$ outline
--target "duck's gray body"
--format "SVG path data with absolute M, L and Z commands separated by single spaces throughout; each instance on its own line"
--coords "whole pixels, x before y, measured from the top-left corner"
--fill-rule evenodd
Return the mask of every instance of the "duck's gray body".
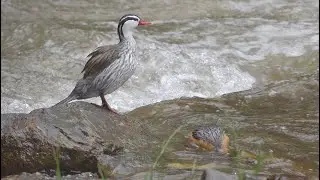
M 91 56 L 84 69 L 84 75 L 83 79 L 79 80 L 76 86 L 71 94 L 77 94 L 77 99 L 85 99 L 99 96 L 102 92 L 105 95 L 113 92 L 123 85 L 133 74 L 136 68 L 137 64 L 135 53 L 135 45 L 124 45 L 127 43 L 136 43 L 132 42 L 123 41 L 116 45 L 99 47 L 97 50 L 90 54 Z M 97 67 L 93 67 L 96 65 Z M 91 64 L 94 63 L 94 65 Z

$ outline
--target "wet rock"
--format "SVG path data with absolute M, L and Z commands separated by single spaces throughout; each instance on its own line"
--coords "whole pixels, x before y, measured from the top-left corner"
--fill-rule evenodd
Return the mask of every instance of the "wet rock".
M 187 180 L 185 179 L 199 180 L 199 177 L 202 175 L 198 172 L 189 172 L 183 171 L 185 172 L 167 172 L 163 173 L 159 172 L 144 172 L 138 173 L 128 178 L 128 179 L 133 180 L 142 180 L 140 179 L 149 180 Z
M 170 167 L 177 169 L 187 169 L 192 172 L 193 167 L 199 168 L 206 164 L 215 164 L 211 168 L 233 170 L 231 162 L 235 164 L 234 166 L 248 170 L 254 168 L 267 172 L 271 175 L 285 173 L 287 177 L 291 176 L 296 177 L 312 177 L 319 174 L 319 134 L 319 72 L 301 77 L 295 77 L 290 80 L 283 81 L 251 89 L 246 91 L 231 93 L 215 98 L 183 98 L 165 101 L 135 109 L 128 114 L 131 117 L 139 117 L 141 122 L 148 123 L 153 130 L 153 134 L 155 134 L 163 139 L 167 139 L 171 132 L 183 125 L 180 131 L 171 141 L 163 156 L 167 157 L 167 164 L 187 164 L 191 166 L 175 167 Z M 211 126 L 217 125 L 224 129 L 230 138 L 230 158 L 225 158 L 221 154 L 203 152 L 185 148 L 180 144 L 187 143 L 186 135 L 199 127 Z M 243 151 L 252 152 L 259 155 L 259 161 L 255 159 L 250 163 L 247 159 L 241 157 Z
M 52 177 L 51 177 L 46 174 L 37 172 L 35 173 L 22 173 L 19 175 L 11 175 L 4 178 L 1 179 L 3 180 L 56 180 L 57 178 L 56 176 Z M 71 180 L 75 179 L 80 180 L 98 180 L 99 178 L 97 174 L 95 174 L 88 172 L 86 172 L 84 173 L 72 175 L 63 176 L 62 179 L 67 180 Z
M 214 169 L 205 169 L 201 177 L 201 180 L 219 180 L 217 179 L 222 180 L 233 180 L 237 179 L 234 175 L 230 175 L 216 170 Z
M 205 169 L 202 174 L 201 179 L 202 180 L 235 180 L 239 179 L 256 180 L 304 180 L 308 179 L 308 178 L 304 176 L 300 176 L 285 174 L 274 175 L 259 173 L 260 174 L 244 173 L 243 176 L 241 176 L 236 173 L 237 174 L 232 175 L 225 173 L 219 171 L 212 168 L 208 169 Z
M 240 111 L 244 114 L 249 115 L 268 115 L 266 116 L 275 115 L 281 115 L 284 113 L 289 113 L 290 110 L 294 110 L 298 112 L 294 114 L 299 116 L 299 112 L 303 117 L 308 116 L 318 117 L 319 103 L 319 93 L 315 93 L 319 91 L 319 71 L 314 73 L 310 74 L 293 78 L 289 80 L 281 81 L 263 86 L 256 87 L 249 90 L 232 93 L 223 95 L 220 99 L 224 100 L 225 104 L 229 105 Z
M 92 104 L 83 102 L 75 102 L 70 104 L 44 109 L 38 109 L 33 111 L 28 114 L 1 114 L 1 177 L 24 172 L 32 173 L 44 170 L 47 172 L 52 169 L 55 170 L 57 162 L 55 157 L 59 157 L 61 171 L 66 174 L 82 172 L 98 172 L 98 163 L 111 170 L 119 165 L 123 159 L 119 156 L 126 152 L 134 152 L 145 144 L 147 139 L 143 133 L 147 130 L 142 128 L 136 123 L 132 123 L 124 116 L 119 116 Z M 113 160 L 112 163 L 106 164 L 108 158 Z
M 98 173 L 98 165 L 107 177 L 112 172 L 113 178 L 136 179 L 144 178 L 148 169 L 153 166 L 158 159 L 154 175 L 174 179 L 189 177 L 199 180 L 203 169 L 221 169 L 231 172 L 235 167 L 246 171 L 252 169 L 263 172 L 259 178 L 268 178 L 274 175 L 288 174 L 281 179 L 295 178 L 314 177 L 318 176 L 319 160 L 319 134 L 319 92 L 318 73 L 312 75 L 301 77 L 240 92 L 232 93 L 220 97 L 208 99 L 200 98 L 182 98 L 158 103 L 138 108 L 128 113 L 124 116 L 119 116 L 91 104 L 83 102 L 76 102 L 53 108 L 35 110 L 28 114 L 1 114 L 1 135 L 2 177 L 13 174 L 40 172 L 51 176 L 55 175 L 56 163 L 53 151 L 60 147 L 59 158 L 62 175 L 80 174 L 82 172 Z M 230 154 L 225 154 L 186 149 L 187 135 L 196 129 L 213 125 L 221 127 L 230 138 Z M 239 159 L 244 151 L 252 152 L 261 158 L 253 163 L 248 163 Z M 247 172 L 246 178 L 255 177 L 253 172 Z M 273 178 L 278 180 L 280 175 Z

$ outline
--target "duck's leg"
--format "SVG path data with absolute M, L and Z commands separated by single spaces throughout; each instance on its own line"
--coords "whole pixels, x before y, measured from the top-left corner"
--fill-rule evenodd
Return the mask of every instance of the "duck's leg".
M 112 112 L 119 115 L 119 113 L 117 111 L 110 107 L 110 106 L 107 102 L 104 96 L 104 94 L 101 94 L 99 95 L 102 101 L 102 107 L 106 108 Z

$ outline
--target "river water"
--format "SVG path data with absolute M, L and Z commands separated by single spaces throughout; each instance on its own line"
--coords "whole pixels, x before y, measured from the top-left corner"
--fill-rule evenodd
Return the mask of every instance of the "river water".
M 141 64 L 132 78 L 122 87 L 117 91 L 106 97 L 110 104 L 116 109 L 123 112 L 148 104 L 164 100 L 185 96 L 214 97 L 224 94 L 248 89 L 263 84 L 289 79 L 294 76 L 308 74 L 319 69 L 319 2 L 315 0 L 226 0 L 222 1 L 202 0 L 197 1 L 183 0 L 144 1 L 140 0 L 133 1 L 71 0 L 31 0 L 27 1 L 17 0 L 1 0 L 1 113 L 18 112 L 29 112 L 35 108 L 50 107 L 64 98 L 70 93 L 77 81 L 81 77 L 80 73 L 87 59 L 85 58 L 92 50 L 101 45 L 118 43 L 116 31 L 118 19 L 126 13 L 137 13 L 141 18 L 152 22 L 153 26 L 145 27 L 139 27 L 135 35 L 138 47 L 138 57 Z M 86 101 L 101 103 L 99 98 L 93 98 Z

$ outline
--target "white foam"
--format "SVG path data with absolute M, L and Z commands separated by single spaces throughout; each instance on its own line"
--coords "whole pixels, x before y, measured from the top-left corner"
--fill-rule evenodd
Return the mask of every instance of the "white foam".
M 214 97 L 222 94 L 249 89 L 255 82 L 255 78 L 241 68 L 242 66 L 252 62 L 265 60 L 267 56 L 273 56 L 282 55 L 290 57 L 305 55 L 309 50 L 319 50 L 319 27 L 318 16 L 307 16 L 309 12 L 314 14 L 314 8 L 319 6 L 318 1 L 308 0 L 304 3 L 297 1 L 276 0 L 258 1 L 251 0 L 247 1 L 223 1 L 221 5 L 234 13 L 243 12 L 246 18 L 231 16 L 227 18 L 216 18 L 210 15 L 197 18 L 180 20 L 173 19 L 169 21 L 158 20 L 153 23 L 157 29 L 140 29 L 135 35 L 138 46 L 138 57 L 141 64 L 132 78 L 122 87 L 117 91 L 106 97 L 113 107 L 121 111 L 127 111 L 143 105 L 174 98 L 198 96 L 203 97 Z M 12 36 L 6 37 L 3 49 L 8 59 L 1 58 L 2 68 L 1 79 L 5 81 L 1 86 L 2 93 L 1 108 L 2 112 L 28 112 L 35 108 L 48 107 L 66 97 L 74 87 L 77 80 L 81 77 L 80 73 L 85 63 L 87 54 L 99 45 L 112 44 L 118 42 L 116 31 L 104 32 L 118 27 L 116 22 L 103 22 L 100 17 L 94 17 L 102 21 L 91 24 L 92 19 L 84 22 L 80 20 L 75 23 L 73 28 L 58 25 L 46 26 L 50 29 L 45 31 L 29 22 L 23 22 L 12 31 Z M 301 19 L 287 20 L 283 17 L 293 15 L 289 8 L 293 8 L 293 12 L 302 13 Z M 85 101 L 100 103 L 99 98 L 93 98 Z M 44 38 L 42 46 L 34 45 Z M 38 38 L 38 31 L 44 33 L 43 37 Z M 76 27 L 85 27 L 90 25 L 90 30 Z M 280 67 L 283 69 L 291 67 Z M 1 37 L 5 33 L 1 32 Z

